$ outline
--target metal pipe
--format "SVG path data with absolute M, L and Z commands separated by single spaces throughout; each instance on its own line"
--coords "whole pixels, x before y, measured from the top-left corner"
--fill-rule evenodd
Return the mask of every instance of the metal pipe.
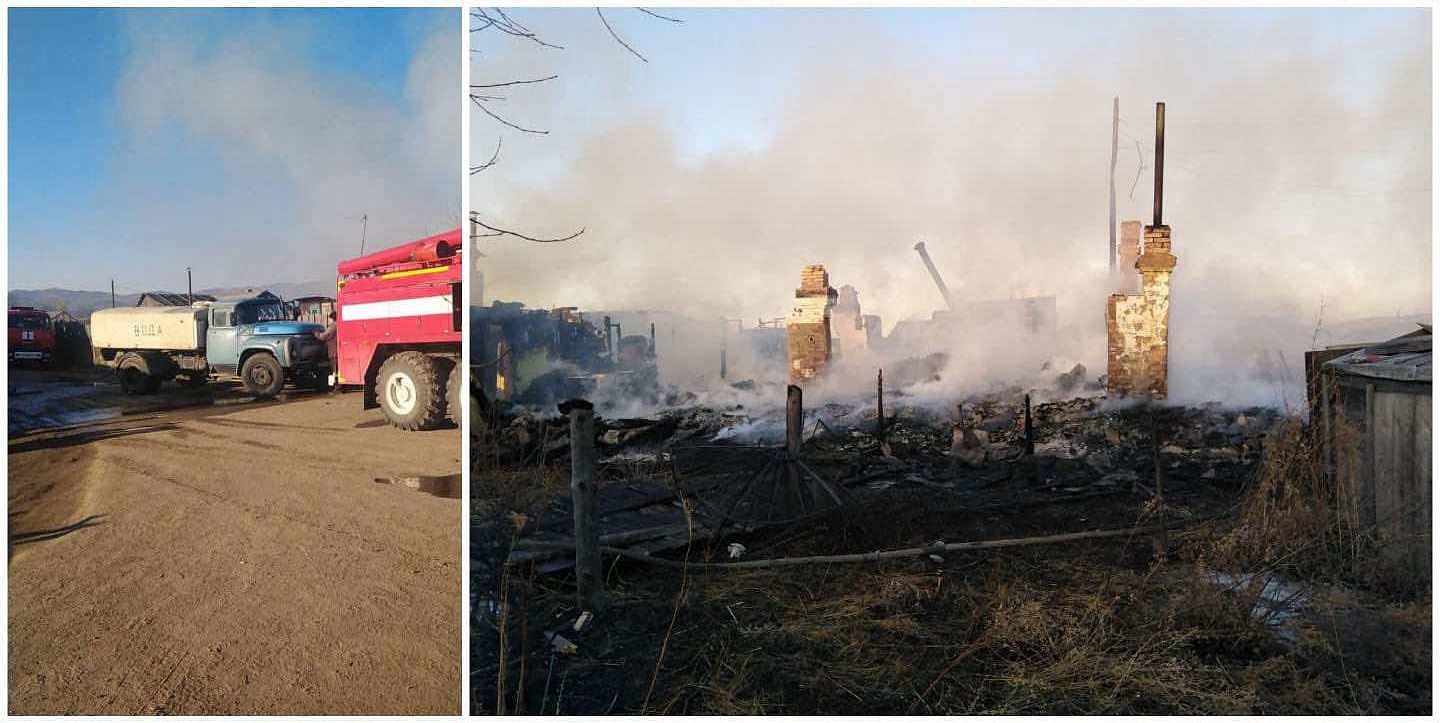
M 1157 227 L 1162 226 L 1163 186 L 1164 157 L 1165 113 L 1165 102 L 1156 102 L 1156 122 L 1154 188 L 1153 213 L 1153 225 Z
M 925 242 L 921 241 L 915 244 L 914 248 L 919 254 L 933 280 L 940 292 L 947 306 L 952 311 L 956 311 L 955 306 L 949 290 L 927 252 Z

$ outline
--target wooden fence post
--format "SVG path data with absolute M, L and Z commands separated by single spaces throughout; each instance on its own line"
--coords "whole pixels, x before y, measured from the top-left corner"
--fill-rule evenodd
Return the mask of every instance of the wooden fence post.
M 1024 403 L 1024 433 L 1025 455 L 1033 457 L 1035 453 L 1034 442 L 1034 438 L 1031 413 L 1031 402 L 1030 395 L 1026 393 Z
M 603 581 L 598 530 L 596 523 L 594 425 L 593 404 L 585 400 L 575 399 L 560 404 L 560 410 L 569 416 L 570 428 L 571 472 L 570 489 L 572 498 L 576 555 L 575 563 L 578 599 L 582 610 L 597 610 L 603 603 Z
M 798 461 L 801 449 L 803 429 L 803 402 L 802 391 L 799 386 L 791 384 L 787 388 L 786 425 L 787 479 L 791 489 L 798 492 L 800 478 Z

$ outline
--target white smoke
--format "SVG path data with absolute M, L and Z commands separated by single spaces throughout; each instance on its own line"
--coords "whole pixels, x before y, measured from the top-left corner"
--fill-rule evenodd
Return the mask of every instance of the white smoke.
M 548 14 L 564 53 L 528 47 L 498 48 L 475 64 L 476 75 L 561 73 L 560 86 L 517 97 L 508 108 L 553 135 L 505 141 L 510 163 L 475 177 L 475 207 L 488 215 L 550 235 L 586 226 L 583 238 L 567 244 L 532 244 L 504 238 L 484 245 L 488 298 L 598 308 L 664 308 L 699 318 L 783 316 L 805 263 L 824 263 L 834 286 L 855 285 L 865 314 L 881 314 L 887 331 L 902 318 L 926 317 L 943 304 L 911 247 L 923 238 L 956 297 L 964 301 L 1054 294 L 1061 333 L 1042 356 L 1104 373 L 1108 171 L 1111 97 L 1121 97 L 1120 218 L 1150 221 L 1154 100 L 1167 102 L 1165 211 L 1179 262 L 1172 284 L 1171 397 L 1179 402 L 1300 403 L 1303 350 L 1332 341 L 1323 327 L 1343 320 L 1379 316 L 1363 341 L 1409 330 L 1402 315 L 1427 312 L 1431 303 L 1431 59 L 1428 10 L 1367 12 L 1043 11 L 969 12 L 978 37 L 1009 38 L 956 65 L 866 25 L 862 12 L 754 13 L 755 25 L 783 24 L 783 39 L 809 48 L 809 61 L 786 72 L 782 108 L 757 146 L 698 154 L 687 150 L 688 133 L 657 108 L 689 97 L 595 102 L 596 87 L 626 87 L 648 69 L 592 38 L 578 15 Z M 1039 372 L 1021 337 L 999 333 L 964 339 L 935 339 L 932 348 L 953 354 L 945 395 Z M 742 66 L 783 65 L 784 48 L 746 45 Z M 724 57 L 673 50 L 653 63 L 704 66 Z M 475 151 L 488 156 L 496 129 L 478 120 Z M 701 15 L 669 33 L 705 33 Z M 1337 35 L 1336 23 L 1367 27 L 1369 32 Z M 874 370 L 839 383 L 859 388 Z M 727 85 L 694 93 L 739 92 Z M 1322 332 L 1313 333 L 1323 297 Z
M 103 200 L 114 257 L 95 261 L 116 266 L 142 259 L 185 259 L 195 265 L 197 287 L 333 278 L 337 261 L 359 255 L 363 214 L 368 216 L 367 252 L 460 225 L 460 38 L 458 22 L 439 25 L 422 38 L 406 69 L 401 102 L 370 78 L 318 66 L 312 56 L 325 37 L 324 21 L 281 13 L 218 35 L 194 31 L 185 12 L 140 11 L 127 15 L 131 51 L 113 93 L 126 144 L 114 173 L 119 179 L 112 196 Z M 166 178 L 154 169 L 174 166 L 175 146 L 214 158 L 202 178 Z M 405 32 L 397 12 L 395 33 Z M 146 277 L 131 283 L 158 283 Z

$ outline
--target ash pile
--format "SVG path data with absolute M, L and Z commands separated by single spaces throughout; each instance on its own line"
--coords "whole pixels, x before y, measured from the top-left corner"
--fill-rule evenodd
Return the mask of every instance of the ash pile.
M 597 409 L 594 438 L 601 544 L 662 557 L 696 539 L 738 539 L 770 529 L 825 522 L 830 516 L 885 508 L 887 501 L 920 497 L 910 503 L 978 512 L 1019 509 L 1107 496 L 1154 498 L 1159 487 L 1177 520 L 1216 513 L 1232 503 L 1260 460 L 1264 437 L 1283 417 L 1269 408 L 1185 407 L 1107 400 L 1079 367 L 1056 377 L 1047 389 L 998 388 L 946 405 L 899 390 L 887 393 L 881 385 L 875 398 L 818 402 L 802 410 L 798 450 L 787 457 L 786 385 L 745 382 L 729 385 L 725 404 L 681 404 L 644 417 L 608 416 Z M 570 424 L 557 410 L 496 403 L 474 457 L 477 494 L 505 469 L 565 469 L 571 457 Z M 544 570 L 562 570 L 571 564 L 560 545 L 571 535 L 572 501 L 563 489 L 564 472 L 557 472 L 554 491 L 526 512 L 531 521 L 510 560 L 549 560 Z M 785 476 L 790 459 L 801 468 L 800 479 Z

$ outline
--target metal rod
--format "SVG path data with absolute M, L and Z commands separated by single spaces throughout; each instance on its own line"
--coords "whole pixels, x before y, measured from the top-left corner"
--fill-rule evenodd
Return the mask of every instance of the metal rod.
M 925 242 L 921 241 L 915 244 L 914 249 L 918 252 L 932 279 L 938 288 L 949 310 L 954 311 L 955 307 L 950 291 L 940 275 L 927 252 Z
M 1162 226 L 1164 158 L 1165 112 L 1165 103 L 1159 101 L 1156 106 L 1155 168 L 1154 175 L 1153 225 L 1157 227 Z
M 1119 102 L 1118 95 L 1113 98 L 1112 129 L 1112 148 L 1109 178 L 1109 266 L 1112 273 L 1117 269 L 1117 251 L 1116 226 L 1117 222 L 1116 201 L 1115 174 L 1118 158 Z
M 193 305 L 194 301 L 193 289 L 192 272 L 191 267 L 187 266 L 186 268 L 187 274 L 187 302 Z

